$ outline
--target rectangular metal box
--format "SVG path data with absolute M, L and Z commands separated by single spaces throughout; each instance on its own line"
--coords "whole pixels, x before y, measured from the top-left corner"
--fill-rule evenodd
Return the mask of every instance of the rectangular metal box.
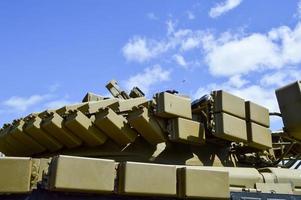
M 254 103 L 250 101 L 246 101 L 248 102 L 245 102 L 246 114 L 246 121 L 254 122 L 263 126 L 268 127 L 270 126 L 269 114 L 269 110 L 268 109 L 264 107 Z
M 59 156 L 54 158 L 53 158 L 50 169 L 49 186 L 49 190 L 60 191 L 88 192 L 99 193 L 113 193 L 114 189 L 114 181 L 116 177 L 115 163 L 113 160 L 109 160 L 89 158 L 66 156 Z
M 32 164 L 32 159 L 30 158 L 11 157 L 7 158 L 1 158 L 0 161 L 0 193 L 25 193 L 30 192 L 31 189 L 30 184 L 31 180 Z
M 277 90 L 276 89 L 276 94 L 279 106 L 282 116 L 283 122 L 287 132 L 293 137 L 299 140 L 301 140 L 301 91 L 301 81 L 298 81 L 281 88 Z
M 96 126 L 104 132 L 104 133 L 118 144 L 125 145 L 134 141 L 136 138 L 138 134 L 130 127 L 126 119 L 126 118 L 121 115 L 119 115 L 109 108 L 106 108 L 102 110 L 95 114 L 95 120 L 94 122 Z
M 176 196 L 177 194 L 176 168 L 176 166 L 168 165 L 151 164 L 141 163 L 127 162 L 125 163 L 121 163 L 119 171 L 119 193 L 123 194 L 124 193 L 129 195 L 156 196 Z
M 156 96 L 157 109 L 155 114 L 159 116 L 164 118 L 168 118 L 181 117 L 190 119 L 192 118 L 191 105 L 191 100 L 188 98 L 181 96 L 172 94 L 165 92 L 161 92 L 163 93 L 157 93 Z
M 215 113 L 223 112 L 228 113 L 237 117 L 245 119 L 244 118 L 246 117 L 245 110 L 245 103 L 244 99 L 241 98 L 224 91 L 220 90 L 213 92 L 214 104 L 214 108 L 213 108 Z
M 143 108 L 138 108 L 131 112 L 128 116 L 128 121 L 133 128 L 139 132 L 142 137 L 149 142 L 149 143 L 154 144 L 160 143 L 166 141 L 165 136 L 161 126 L 163 127 L 163 123 L 162 125 L 158 124 L 160 123 L 159 119 L 155 119 L 153 115 L 149 115 L 149 110 L 145 107 L 141 107 Z
M 221 199 L 227 199 L 230 197 L 229 182 L 229 176 L 227 171 L 216 171 L 207 169 L 203 169 L 200 167 L 199 169 L 183 168 L 178 168 L 179 198 L 188 198 Z
M 168 122 L 168 127 L 167 129 L 169 133 L 169 136 L 170 140 L 175 141 L 188 143 L 199 144 L 203 144 L 205 141 L 205 131 L 203 125 L 200 123 L 195 121 L 182 118 L 173 118 L 175 119 L 170 119 Z
M 228 114 L 224 113 L 218 113 L 214 115 L 214 128 L 213 135 L 220 138 L 231 141 L 240 142 L 247 142 L 247 134 L 246 121 Z
M 77 110 L 77 112 L 68 113 L 70 114 L 66 117 L 65 124 L 65 126 L 75 134 L 88 145 L 90 146 L 94 146 L 101 145 L 107 140 L 107 136 L 93 124 L 91 120 L 81 112 Z
M 268 149 L 272 148 L 272 138 L 271 131 L 270 129 L 252 122 L 247 122 L 248 143 L 249 146 L 255 148 L 265 150 L 263 149 Z

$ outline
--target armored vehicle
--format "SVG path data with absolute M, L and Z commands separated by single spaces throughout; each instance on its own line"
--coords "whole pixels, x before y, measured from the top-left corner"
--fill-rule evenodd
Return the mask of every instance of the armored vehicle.
M 189 97 L 172 90 L 157 93 L 149 100 L 139 88 L 135 87 L 128 93 L 120 88 L 114 80 L 105 85 L 113 97 L 105 97 L 89 92 L 80 103 L 69 105 L 56 109 L 50 109 L 36 113 L 32 113 L 3 126 L 0 132 L 0 152 L 2 152 L 0 160 L 0 199 L 86 199 L 90 200 L 103 199 L 251 199 L 301 199 L 301 170 L 296 169 L 300 167 L 301 147 L 301 81 L 297 81 L 276 90 L 280 113 L 271 112 L 265 107 L 222 90 L 213 91 L 208 94 L 193 101 Z M 283 122 L 284 128 L 272 133 L 270 126 L 270 116 L 279 117 Z

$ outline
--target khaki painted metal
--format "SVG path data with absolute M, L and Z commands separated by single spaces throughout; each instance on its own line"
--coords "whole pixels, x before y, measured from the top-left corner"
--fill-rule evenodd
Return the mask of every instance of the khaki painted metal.
M 184 198 L 194 198 L 217 199 L 226 199 L 230 198 L 229 181 L 229 175 L 227 171 L 216 171 L 208 169 L 200 169 L 202 168 L 197 169 L 185 168 L 178 168 L 178 191 L 179 197 Z
M 49 190 L 60 191 L 87 192 L 100 193 L 112 193 L 114 190 L 114 182 L 116 177 L 115 164 L 114 160 L 110 160 L 87 158 L 80 157 L 62 156 L 57 156 L 52 160 L 51 167 L 49 174 Z
M 247 122 L 248 143 L 249 146 L 259 149 L 268 149 L 272 148 L 272 138 L 271 131 L 270 129 L 252 122 Z
M 91 146 L 95 146 L 102 145 L 107 139 L 107 137 L 105 133 L 97 128 L 88 117 L 83 114 L 82 112 L 76 110 L 69 113 L 65 121 L 65 126 L 69 129 L 81 139 L 88 145 Z
M 240 118 L 245 119 L 246 115 L 245 110 L 245 103 L 244 99 L 241 98 L 224 91 L 220 90 L 213 92 L 214 104 L 213 108 L 215 113 L 217 113 L 224 112 L 235 116 Z
M 119 193 L 123 194 L 136 195 L 141 195 L 145 196 L 149 195 L 156 196 L 176 196 L 177 194 L 176 166 L 168 165 L 152 164 L 138 163 L 130 162 L 120 163 L 119 176 Z
M 16 157 L 9 157 L 5 158 L 1 158 L 0 161 L 0 193 L 27 193 L 31 191 L 31 181 L 32 163 L 32 159 L 23 157 L 24 158 Z
M 7 141 L 7 137 L 6 130 L 5 132 L 3 127 L 1 130 L 0 128 L 0 146 L 1 152 L 5 154 L 6 155 L 12 156 L 17 155 L 18 155 L 18 153 L 16 149 L 13 145 L 15 144 L 10 144 L 8 140 Z
M 46 151 L 46 148 L 44 147 L 39 143 L 31 137 L 24 132 L 23 131 L 23 127 L 25 123 L 24 120 L 21 119 L 21 120 L 14 121 L 13 125 L 10 130 L 9 134 L 17 140 L 24 144 L 28 150 L 29 149 L 33 154 L 37 154 Z
M 84 105 L 88 104 L 88 102 L 83 102 L 85 103 L 79 103 L 70 105 L 64 106 L 56 110 L 56 114 L 57 113 L 60 115 L 64 115 L 66 114 L 70 111 L 72 111 L 76 110 L 80 107 Z
M 245 102 L 246 116 L 246 121 L 251 122 L 253 122 L 266 127 L 268 128 L 270 125 L 269 115 L 269 111 L 268 109 L 264 107 L 254 103 L 250 101 L 246 101 L 248 102 Z
M 286 194 L 293 194 L 292 188 L 290 183 L 256 183 L 256 189 L 261 192 L 265 193 L 269 193 Z
M 83 105 L 79 107 L 78 106 L 78 110 L 84 113 L 85 114 L 93 114 L 99 111 L 99 109 L 102 109 L 108 106 L 110 106 L 115 103 L 119 101 L 117 98 L 113 98 L 111 99 L 107 99 L 95 102 L 88 102 L 88 103 Z
M 46 148 L 51 152 L 57 151 L 62 148 L 63 148 L 63 145 L 50 135 L 44 131 L 42 130 L 40 125 L 42 121 L 40 117 L 36 116 L 33 116 L 32 118 L 27 121 L 26 122 L 23 128 L 23 131 L 27 133 L 29 135 Z
M 276 90 L 276 94 L 279 106 L 281 112 L 284 125 L 287 132 L 293 137 L 299 140 L 301 140 L 301 108 L 301 81 L 298 81 L 291 84 Z
M 182 118 L 173 118 L 175 119 L 170 119 L 168 122 L 168 127 L 167 129 L 169 133 L 169 138 L 171 141 L 175 141 L 193 144 L 203 144 L 205 141 L 205 131 L 203 125 L 200 123 L 195 121 Z
M 69 130 L 64 126 L 64 120 L 61 116 L 56 113 L 53 112 L 43 119 L 41 125 L 42 129 L 46 132 L 51 135 L 67 148 L 73 148 L 81 145 L 82 143 L 82 141 Z
M 192 118 L 191 105 L 191 100 L 188 98 L 181 96 L 164 92 L 160 93 L 157 93 L 155 97 L 157 105 L 157 109 L 155 114 L 160 117 L 167 118 L 183 117 L 184 118 L 190 119 Z
M 123 100 L 122 99 L 111 105 L 110 104 L 110 108 L 116 112 L 127 112 L 132 110 L 132 108 L 140 105 L 147 102 L 148 100 L 144 97 L 137 97 L 139 98 L 134 98 Z
M 104 97 L 90 92 L 88 92 L 83 99 L 82 102 L 87 102 L 96 101 L 100 101 L 104 99 Z
M 227 140 L 239 142 L 247 142 L 247 131 L 246 124 L 245 120 L 241 119 L 225 113 L 216 113 L 214 116 L 214 128 L 213 135 L 220 138 Z
M 94 120 L 95 125 L 105 133 L 106 133 L 108 137 L 109 137 L 117 143 L 123 145 L 125 145 L 134 141 L 137 136 L 137 133 L 132 129 L 131 128 L 127 122 L 126 118 L 120 115 L 116 114 L 113 110 L 109 108 L 105 108 L 105 109 L 99 111 L 95 116 L 95 122 Z
M 266 178 L 266 173 L 271 173 L 274 178 L 274 183 L 289 183 L 293 189 L 293 193 L 297 195 L 301 195 L 301 170 L 296 170 L 281 168 L 265 168 L 258 170 L 265 175 Z
M 6 143 L 13 148 L 13 152 L 15 153 L 11 155 L 17 155 L 24 156 L 28 154 L 31 155 L 34 153 L 23 144 L 25 143 L 20 142 L 18 139 L 14 138 L 12 134 L 10 134 L 10 133 L 12 126 L 11 124 L 4 126 L 2 130 L 1 128 L 0 134 L 5 143 Z
M 165 135 L 163 130 L 162 129 L 163 125 L 161 120 L 154 117 L 154 116 L 150 115 L 149 110 L 145 107 L 141 107 L 133 109 L 133 112 L 130 112 L 127 119 L 131 126 L 145 139 L 150 143 L 152 144 L 156 144 L 167 141 L 166 140 Z
M 232 167 L 213 167 L 203 166 L 205 167 L 199 166 L 186 166 L 186 168 L 191 169 L 197 169 L 214 171 L 227 172 L 228 172 L 229 176 L 229 187 L 231 191 L 236 191 L 239 189 L 250 189 L 255 189 L 255 187 L 256 183 L 260 183 L 264 182 L 262 175 L 254 168 L 250 168 Z

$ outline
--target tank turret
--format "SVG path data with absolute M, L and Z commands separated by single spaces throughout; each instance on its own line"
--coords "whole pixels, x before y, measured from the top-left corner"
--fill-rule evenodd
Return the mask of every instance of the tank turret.
M 112 80 L 106 86 L 113 97 L 106 97 L 88 92 L 81 102 L 59 108 L 33 113 L 4 125 L 0 132 L 0 189 L 0 193 L 26 193 L 36 191 L 37 195 L 53 195 L 62 192 L 105 194 L 114 195 L 106 198 L 123 198 L 123 196 L 146 196 L 176 198 L 235 198 L 247 191 L 253 195 L 260 192 L 272 195 L 272 190 L 276 193 L 301 195 L 301 171 L 288 169 L 297 162 L 301 155 L 301 80 L 276 90 L 277 97 L 281 113 L 272 113 L 265 107 L 222 90 L 212 91 L 208 94 L 193 101 L 189 97 L 170 90 L 156 93 L 152 98 L 147 98 L 137 86 L 129 94 L 118 86 L 117 82 Z M 270 115 L 280 116 L 284 123 L 283 130 L 271 133 L 270 124 Z M 8 184 L 2 180 L 11 180 Z

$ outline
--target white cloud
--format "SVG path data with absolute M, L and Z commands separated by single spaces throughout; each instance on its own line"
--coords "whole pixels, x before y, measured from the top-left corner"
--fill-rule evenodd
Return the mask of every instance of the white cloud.
M 239 75 L 235 75 L 235 76 L 230 77 L 228 82 L 229 86 L 235 87 L 236 88 L 240 88 L 247 84 L 248 82 L 249 84 L 249 81 L 244 79 Z
M 176 53 L 173 57 L 177 64 L 185 68 L 187 67 L 187 63 L 182 55 L 177 54 Z
M 134 86 L 138 86 L 147 96 L 149 92 L 151 86 L 158 84 L 162 82 L 167 81 L 170 79 L 170 70 L 166 70 L 164 69 L 159 65 L 155 65 L 152 67 L 147 68 L 142 72 L 130 77 L 129 79 L 124 82 L 124 84 L 127 89 L 127 90 L 131 90 Z
M 217 41 L 212 41 L 213 45 L 206 48 L 207 52 L 205 56 L 205 60 L 209 67 L 211 73 L 215 75 L 231 76 L 237 74 L 241 74 L 246 73 L 260 69 L 262 67 L 274 67 L 272 66 L 281 67 L 281 60 L 278 56 L 278 46 L 271 42 L 266 36 L 259 34 L 252 34 L 252 35 L 239 39 L 235 39 L 228 41 L 224 43 L 218 44 Z
M 261 82 L 260 80 L 261 85 L 271 86 L 280 87 L 285 85 L 291 82 L 293 82 L 300 79 L 301 75 L 301 71 L 299 70 L 292 69 L 288 70 L 284 70 L 278 71 L 271 73 L 265 74 L 261 80 Z
M 269 69 L 279 69 L 287 66 L 296 65 L 301 63 L 301 24 L 299 23 L 292 29 L 286 26 L 282 26 L 274 29 L 267 33 L 254 33 L 246 36 L 242 35 L 227 36 L 227 39 L 215 38 L 210 32 L 206 38 L 208 39 L 203 39 L 203 45 L 205 52 L 205 61 L 212 75 L 231 76 L 239 74 L 246 74 L 253 71 L 263 71 Z
M 30 107 L 40 103 L 50 98 L 50 95 L 33 95 L 29 97 L 24 97 L 14 96 L 8 99 L 3 102 L 3 105 L 7 106 L 14 110 L 19 112 L 23 112 L 27 110 Z
M 189 20 L 194 20 L 195 19 L 195 15 L 190 11 L 187 11 L 187 16 Z
M 209 14 L 210 17 L 215 18 L 233 9 L 238 6 L 239 6 L 239 4 L 243 1 L 241 0 L 227 0 L 221 3 L 218 3 L 217 5 L 210 9 Z
M 297 12 L 296 14 L 299 20 L 300 18 L 301 20 L 301 0 L 298 2 L 297 8 Z
M 169 20 L 166 22 L 167 28 L 167 34 L 169 35 L 173 33 L 174 33 L 176 24 L 177 23 L 171 20 Z
M 123 54 L 128 61 L 136 61 L 141 63 L 149 60 L 166 51 L 168 49 L 167 48 L 163 42 L 158 42 L 153 40 L 149 40 L 145 38 L 137 37 L 133 37 L 135 38 L 130 39 L 126 45 L 122 48 Z
M 72 102 L 68 100 L 64 99 L 57 99 L 59 100 L 54 100 L 46 103 L 44 107 L 48 109 L 56 109 L 64 106 L 70 104 L 72 104 Z
M 50 85 L 49 90 L 51 93 L 55 92 L 62 86 L 58 83 L 53 83 L 55 84 Z
M 148 13 L 147 14 L 147 18 L 151 20 L 158 20 L 159 18 L 152 12 Z

